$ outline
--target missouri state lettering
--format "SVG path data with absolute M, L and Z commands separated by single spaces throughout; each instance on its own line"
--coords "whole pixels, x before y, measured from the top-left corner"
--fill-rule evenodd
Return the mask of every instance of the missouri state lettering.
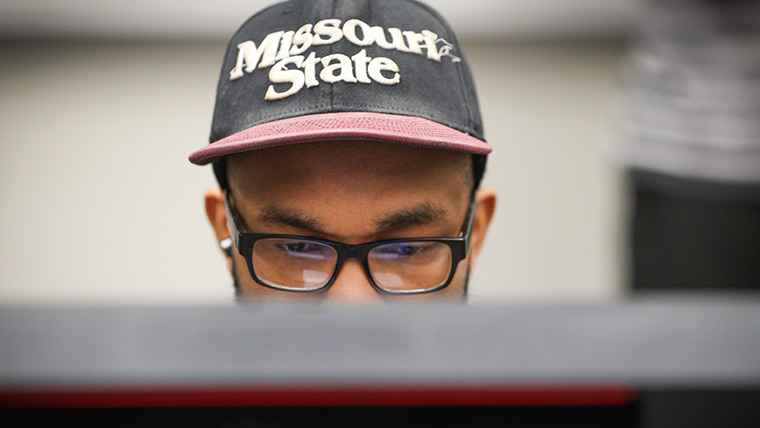
M 320 81 L 328 83 L 339 82 L 392 85 L 397 84 L 401 78 L 401 72 L 396 62 L 387 57 L 377 56 L 373 58 L 367 55 L 366 49 L 362 49 L 350 56 L 342 53 L 335 53 L 318 58 L 314 52 L 306 53 L 312 46 L 333 44 L 344 38 L 358 47 L 376 45 L 387 50 L 423 55 L 429 60 L 440 62 L 442 57 L 449 56 L 454 63 L 461 60 L 452 53 L 453 45 L 429 30 L 416 31 L 403 31 L 398 28 L 385 29 L 379 26 L 371 26 L 357 18 L 343 22 L 339 19 L 326 19 L 313 24 L 306 24 L 294 31 L 278 31 L 267 34 L 258 45 L 253 41 L 246 41 L 237 45 L 238 54 L 235 66 L 230 73 L 230 80 L 234 81 L 257 70 L 271 67 L 268 75 L 270 83 L 284 84 L 291 84 L 287 89 L 278 91 L 272 84 L 268 86 L 264 98 L 268 100 L 278 100 L 294 95 L 304 87 L 309 88 L 319 85 Z

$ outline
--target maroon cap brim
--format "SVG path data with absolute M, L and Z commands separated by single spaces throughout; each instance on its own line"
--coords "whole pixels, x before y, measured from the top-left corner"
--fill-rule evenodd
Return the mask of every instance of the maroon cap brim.
M 339 112 L 302 116 L 273 121 L 251 127 L 210 144 L 192 153 L 188 158 L 194 164 L 203 165 L 213 162 L 223 156 L 258 149 L 298 143 L 342 139 L 361 139 L 399 143 L 431 148 L 479 154 L 489 154 L 492 149 L 488 143 L 470 135 L 433 121 L 417 117 L 390 114 L 357 112 Z

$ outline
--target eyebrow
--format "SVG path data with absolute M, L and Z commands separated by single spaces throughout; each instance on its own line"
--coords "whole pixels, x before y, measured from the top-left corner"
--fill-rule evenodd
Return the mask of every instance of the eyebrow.
M 421 204 L 403 209 L 389 214 L 375 221 L 376 227 L 382 231 L 401 227 L 434 224 L 441 223 L 445 218 L 448 213 L 448 210 L 430 203 L 421 203 Z
M 298 210 L 276 206 L 268 206 L 263 209 L 262 213 L 257 216 L 259 221 L 279 225 L 289 226 L 315 233 L 323 233 L 323 225 L 315 218 Z

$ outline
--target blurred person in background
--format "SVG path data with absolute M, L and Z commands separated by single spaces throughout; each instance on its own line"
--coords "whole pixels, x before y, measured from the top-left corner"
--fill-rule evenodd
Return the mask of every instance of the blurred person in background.
M 495 191 L 478 188 L 491 147 L 484 139 L 480 113 L 470 70 L 451 28 L 433 9 L 411 0 L 375 1 L 292 1 L 276 4 L 254 15 L 233 35 L 226 52 L 219 82 L 209 145 L 191 154 L 190 161 L 200 165 L 211 163 L 220 186 L 205 193 L 206 212 L 233 278 L 235 291 L 240 297 L 359 301 L 424 298 L 465 299 L 469 277 L 495 209 Z
M 641 2 L 642 10 L 630 56 L 628 88 L 630 110 L 628 159 L 635 192 L 632 229 L 633 290 L 660 289 L 739 290 L 760 288 L 760 3 L 755 1 L 683 0 L 646 0 Z

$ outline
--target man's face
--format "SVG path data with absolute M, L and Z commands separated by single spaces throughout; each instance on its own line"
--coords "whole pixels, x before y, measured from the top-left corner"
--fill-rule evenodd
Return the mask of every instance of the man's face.
M 460 234 L 470 203 L 472 172 L 468 154 L 394 144 L 359 141 L 337 141 L 298 144 L 252 151 L 230 157 L 227 161 L 230 198 L 237 214 L 239 225 L 244 232 L 297 235 L 341 242 L 352 245 L 381 240 L 426 237 L 455 237 Z M 474 217 L 469 256 L 457 266 L 454 278 L 448 287 L 432 293 L 413 296 L 394 296 L 378 293 L 371 285 L 359 260 L 345 260 L 332 287 L 322 292 L 302 293 L 275 290 L 256 283 L 250 276 L 245 259 L 233 247 L 228 265 L 242 296 L 255 298 L 328 299 L 363 301 L 388 299 L 407 300 L 438 297 L 459 298 L 465 295 L 468 274 L 482 242 L 495 205 L 494 191 L 480 190 Z M 206 209 L 219 241 L 229 236 L 222 193 L 216 190 L 206 194 Z

